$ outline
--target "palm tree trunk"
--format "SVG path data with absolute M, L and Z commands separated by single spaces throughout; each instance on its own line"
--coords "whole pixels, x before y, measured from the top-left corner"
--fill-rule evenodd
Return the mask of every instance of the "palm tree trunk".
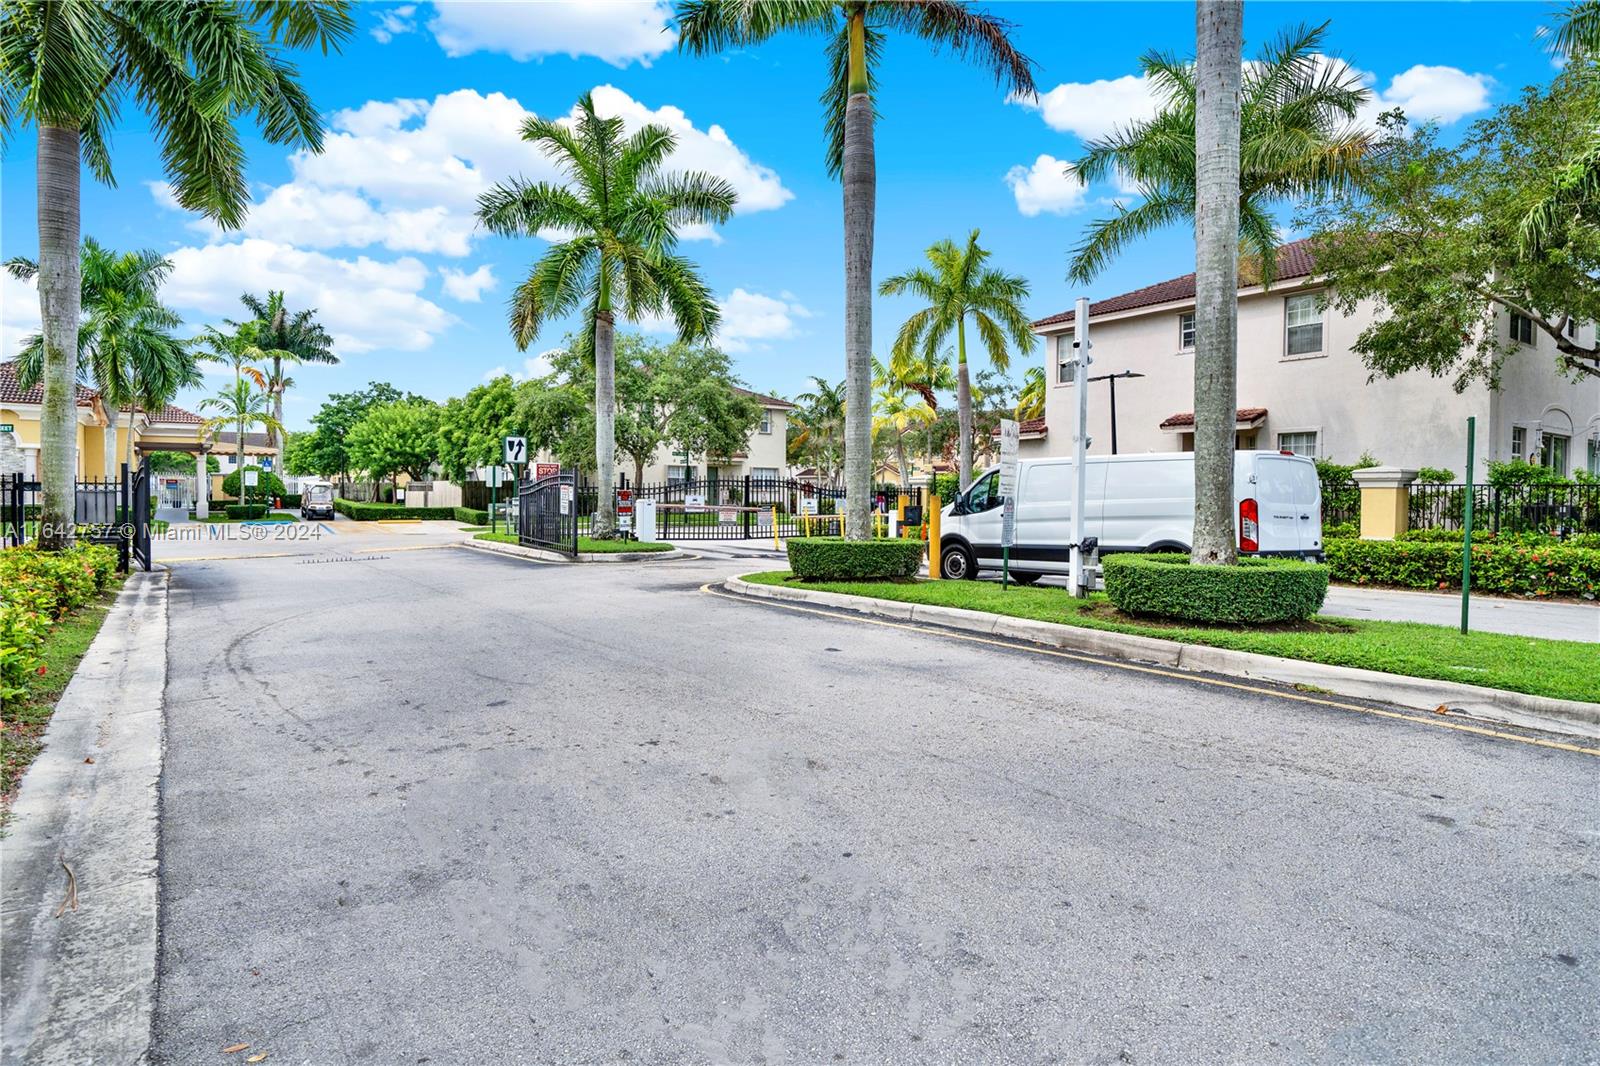
M 966 354 L 964 315 L 958 323 L 957 335 L 958 343 L 957 394 L 958 412 L 958 456 L 959 490 L 964 492 L 972 481 L 973 419 L 969 370 Z
M 1198 0 L 1196 12 L 1197 55 L 1196 74 L 1196 342 L 1194 393 L 1195 429 L 1195 516 L 1191 561 L 1196 564 L 1231 564 L 1237 561 L 1233 503 L 1233 473 L 1236 413 L 1236 371 L 1242 6 L 1239 0 Z
M 108 423 L 103 432 L 103 442 L 104 458 L 103 467 L 105 480 L 114 480 L 117 476 L 116 458 L 117 454 L 117 420 L 119 412 L 114 409 L 108 412 Z
M 76 425 L 76 369 L 81 298 L 80 235 L 80 134 L 76 128 L 40 124 L 37 151 L 37 213 L 40 244 L 38 283 L 44 344 L 40 471 L 42 487 L 39 546 L 46 551 L 58 551 L 73 544 L 78 456 Z
M 280 356 L 273 356 L 273 379 L 274 384 L 273 401 L 273 416 L 278 424 L 282 425 L 283 409 L 283 391 L 282 364 Z M 277 429 L 269 427 L 269 440 L 274 448 L 281 450 Z
M 134 427 L 135 412 L 130 410 L 128 417 L 125 446 L 126 462 L 131 476 L 134 466 L 133 427 Z
M 898 482 L 902 493 L 909 485 L 909 472 L 906 465 L 906 451 L 903 431 L 896 436 L 896 447 L 898 471 Z
M 615 411 L 614 322 L 613 313 L 608 308 L 597 311 L 595 325 L 595 386 L 596 454 L 598 497 L 594 526 L 590 531 L 590 537 L 609 538 L 615 533 L 615 448 L 614 427 Z
M 845 486 L 848 505 L 844 532 L 848 539 L 863 540 L 871 538 L 870 499 L 872 465 L 871 416 L 872 267 L 875 205 L 875 169 L 872 101 L 868 94 L 864 45 L 864 13 L 858 9 L 850 16 L 849 94 L 844 121 L 843 180 L 846 295 L 846 367 Z

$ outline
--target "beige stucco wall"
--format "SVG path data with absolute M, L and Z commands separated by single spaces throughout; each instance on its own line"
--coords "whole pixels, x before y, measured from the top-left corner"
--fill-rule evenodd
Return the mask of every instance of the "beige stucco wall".
M 1508 362 L 1498 398 L 1481 384 L 1456 394 L 1449 381 L 1418 371 L 1368 383 L 1368 372 L 1350 346 L 1374 316 L 1369 305 L 1348 317 L 1325 311 L 1323 355 L 1314 357 L 1285 357 L 1284 306 L 1288 294 L 1316 291 L 1316 286 L 1285 284 L 1270 292 L 1241 295 L 1239 310 L 1238 406 L 1268 408 L 1256 447 L 1277 448 L 1279 433 L 1317 431 L 1318 455 L 1352 463 L 1365 451 L 1386 464 L 1409 467 L 1436 466 L 1464 474 L 1466 418 L 1477 416 L 1479 477 L 1488 459 L 1509 457 L 1511 419 L 1532 422 L 1554 404 L 1573 418 L 1573 465 L 1583 461 L 1582 426 L 1600 433 L 1600 382 L 1569 383 L 1555 372 L 1553 344 L 1549 340 Z M 1193 353 L 1179 350 L 1179 314 L 1194 306 L 1188 301 L 1144 309 L 1128 316 L 1091 319 L 1092 376 L 1133 369 L 1146 377 L 1117 381 L 1118 449 L 1124 453 L 1181 450 L 1180 435 L 1158 428 L 1164 418 L 1193 410 Z M 1075 416 L 1073 386 L 1057 384 L 1056 341 L 1063 328 L 1046 333 L 1038 357 L 1046 366 L 1048 437 L 1023 444 L 1024 455 L 1070 454 Z M 1090 453 L 1110 452 L 1109 386 L 1101 381 L 1089 386 Z
M 752 433 L 744 450 L 747 456 L 714 464 L 720 480 L 740 478 L 759 469 L 775 469 L 779 478 L 787 475 L 786 447 L 787 435 L 786 429 L 787 411 L 783 409 L 767 409 L 770 416 L 770 432 L 761 434 L 759 427 Z M 666 481 L 668 467 L 682 464 L 682 458 L 663 446 L 644 469 L 643 483 L 652 484 Z M 692 463 L 697 476 L 704 478 L 707 464 L 705 456 L 694 456 Z M 632 480 L 634 476 L 631 462 L 619 461 L 619 468 Z

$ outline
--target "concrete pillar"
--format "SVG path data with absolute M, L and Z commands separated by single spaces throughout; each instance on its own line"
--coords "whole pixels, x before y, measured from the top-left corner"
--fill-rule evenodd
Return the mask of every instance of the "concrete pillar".
M 209 516 L 208 502 L 210 483 L 207 471 L 206 452 L 200 449 L 197 453 L 197 469 L 195 483 L 195 509 L 198 520 L 206 520 Z
M 1418 470 L 1393 467 L 1375 467 L 1353 471 L 1352 476 L 1360 490 L 1360 538 L 1372 540 L 1392 540 L 1408 528 L 1409 504 L 1409 487 L 1417 478 Z

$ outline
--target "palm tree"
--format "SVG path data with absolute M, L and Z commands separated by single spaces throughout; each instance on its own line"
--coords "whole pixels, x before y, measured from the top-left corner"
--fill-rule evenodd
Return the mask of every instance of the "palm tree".
M 236 119 L 251 113 L 268 142 L 320 151 L 322 132 L 317 111 L 278 48 L 320 45 L 325 53 L 354 31 L 348 0 L 308 0 L 278 4 L 266 0 L 173 4 L 120 0 L 59 0 L 55 2 L 7 2 L 0 6 L 0 140 L 22 126 L 37 126 L 37 221 L 40 245 L 39 291 L 44 340 L 41 475 L 43 486 L 40 547 L 51 551 L 72 542 L 77 459 L 74 385 L 81 298 L 79 270 L 80 168 L 85 163 L 98 180 L 113 183 L 109 139 L 121 102 L 134 100 L 147 112 L 179 203 L 233 229 L 241 224 L 250 201 Z
M 171 263 L 152 251 L 117 253 L 86 237 L 80 253 L 81 303 L 83 318 L 78 331 L 77 381 L 93 382 L 107 408 L 103 469 L 107 480 L 116 477 L 116 424 L 120 410 L 127 407 L 126 461 L 132 466 L 133 441 L 132 426 L 139 410 L 158 410 L 173 400 L 179 389 L 200 383 L 193 353 L 171 333 L 182 323 L 178 315 L 159 302 L 159 288 L 171 270 Z M 26 340 L 17 358 L 18 380 L 27 388 L 38 382 L 44 374 L 44 337 L 37 333 Z M 18 256 L 6 262 L 6 269 L 15 277 L 28 281 L 38 275 L 37 263 Z
M 906 460 L 905 435 L 915 425 L 927 427 L 937 416 L 924 402 L 911 400 L 917 394 L 890 370 L 874 358 L 874 384 L 877 389 L 877 404 L 873 427 L 875 436 L 882 432 L 892 433 L 901 487 L 908 487 L 910 475 Z
M 1359 181 L 1372 134 L 1353 125 L 1358 111 L 1370 95 L 1353 69 L 1321 56 L 1327 23 L 1315 27 L 1297 26 L 1268 45 L 1241 78 L 1237 232 L 1264 284 L 1270 284 L 1275 274 L 1278 237 L 1272 207 L 1347 188 Z M 1110 218 L 1094 221 L 1071 257 L 1068 280 L 1090 282 L 1126 245 L 1169 224 L 1195 218 L 1197 197 L 1198 72 L 1195 64 L 1153 51 L 1142 59 L 1143 72 L 1165 104 L 1158 114 L 1089 144 L 1087 153 L 1072 165 L 1082 182 L 1106 180 L 1118 172 L 1138 185 L 1140 202 Z
M 1242 6 L 1239 0 L 1198 0 L 1196 18 L 1194 207 L 1196 260 L 1194 407 L 1195 417 L 1194 451 L 1195 507 L 1191 561 L 1196 564 L 1233 564 L 1236 560 L 1233 490 L 1236 407 L 1236 348 L 1239 236 L 1242 225 L 1241 165 L 1242 113 L 1241 107 Z M 1275 256 L 1275 246 L 1269 242 L 1264 247 L 1263 269 Z
M 264 349 L 257 343 L 263 324 L 257 319 L 237 326 L 231 334 L 208 325 L 195 343 L 204 346 L 198 356 L 205 361 L 227 364 L 233 368 L 235 375 L 234 385 L 220 395 L 240 397 L 248 393 L 252 395 L 269 394 L 269 378 L 254 364 L 272 359 L 275 353 L 280 360 L 288 353 L 277 350 Z M 236 451 L 236 469 L 243 471 L 245 451 L 245 426 L 241 420 L 237 428 Z M 281 432 L 281 423 L 273 416 L 269 432 Z M 212 428 L 203 427 L 203 434 L 211 432 Z M 212 419 L 220 424 L 225 424 L 225 420 Z
M 238 440 L 237 469 L 240 474 L 240 498 L 245 499 L 244 472 L 244 439 L 249 427 L 260 425 L 269 433 L 282 433 L 282 424 L 270 414 L 268 394 L 256 385 L 253 378 L 242 376 L 237 378 L 232 386 L 226 387 L 216 396 L 201 401 L 200 406 L 202 410 L 219 412 L 215 416 L 202 422 L 200 429 L 202 435 L 213 433 L 222 426 L 231 425 L 235 427 Z
M 796 399 L 801 405 L 800 419 L 812 452 L 817 458 L 817 468 L 831 484 L 836 480 L 838 468 L 840 435 L 848 417 L 848 404 L 846 398 L 846 382 L 832 384 L 822 377 L 812 376 L 813 388 L 809 391 L 798 395 Z
M 1561 242 L 1570 224 L 1576 222 L 1592 225 L 1600 216 L 1600 123 L 1596 123 L 1555 174 L 1552 191 L 1530 205 L 1520 226 L 1519 241 L 1523 255 L 1541 256 Z M 1600 53 L 1600 0 L 1581 0 L 1562 9 L 1560 22 L 1552 28 L 1541 28 L 1540 36 L 1549 37 L 1549 51 L 1562 60 L 1572 62 L 1593 62 Z
M 266 302 L 250 293 L 241 294 L 241 300 L 257 321 L 263 323 L 258 338 L 263 347 L 273 352 L 267 387 L 273 399 L 273 417 L 281 424 L 283 417 L 283 394 L 295 382 L 284 374 L 284 363 L 338 364 L 340 360 L 332 351 L 332 337 L 315 318 L 316 309 L 307 309 L 291 314 L 287 310 L 283 292 L 270 290 Z M 282 442 L 275 430 L 271 436 L 272 446 L 282 451 Z
M 926 249 L 931 269 L 922 267 L 885 279 L 878 290 L 885 297 L 909 292 L 927 302 L 928 306 L 912 314 L 901 327 L 892 350 L 892 364 L 905 369 L 918 357 L 925 361 L 955 334 L 957 345 L 957 386 L 960 488 L 964 491 L 972 478 L 972 401 L 966 337 L 967 322 L 970 318 L 994 368 L 1003 372 L 1008 368 L 1011 344 L 1024 353 L 1034 344 L 1030 322 L 1021 305 L 1030 292 L 1026 280 L 985 265 L 990 254 L 978 244 L 979 230 L 972 230 L 964 248 L 945 238 Z
M 876 71 L 889 31 L 903 32 L 988 68 L 1013 94 L 1035 96 L 1032 63 L 1007 39 L 1012 25 L 955 0 L 924 0 L 918 3 L 882 0 L 682 0 L 676 6 L 680 49 L 700 55 L 759 44 L 783 32 L 815 33 L 827 38 L 828 80 L 823 96 L 829 173 L 843 177 L 844 201 L 846 378 L 850 412 L 844 432 L 847 499 L 846 536 L 851 539 L 871 538 L 871 309 L 876 175 L 872 96 Z
M 551 228 L 572 236 L 553 243 L 514 292 L 510 306 L 510 328 L 519 349 L 526 350 L 547 321 L 582 309 L 583 327 L 576 344 L 581 354 L 593 358 L 595 369 L 596 458 L 599 501 L 591 536 L 611 537 L 615 527 L 615 410 L 614 313 L 618 306 L 630 321 L 667 312 L 675 323 L 681 343 L 711 338 L 720 317 L 716 302 L 689 259 L 675 254 L 679 226 L 725 222 L 738 196 L 730 183 L 700 172 L 664 174 L 661 167 L 676 145 L 676 137 L 662 125 L 646 124 L 624 139 L 622 119 L 597 116 L 590 93 L 579 98 L 577 121 L 529 118 L 522 127 L 522 139 L 538 145 L 566 174 L 570 184 L 531 183 L 519 177 L 494 187 L 480 198 L 478 216 L 484 226 L 496 234 L 534 236 Z
M 1044 417 L 1046 409 L 1046 377 L 1043 367 L 1035 366 L 1027 369 L 1024 374 L 1022 387 L 1019 393 L 1015 413 L 1018 420 L 1026 420 Z

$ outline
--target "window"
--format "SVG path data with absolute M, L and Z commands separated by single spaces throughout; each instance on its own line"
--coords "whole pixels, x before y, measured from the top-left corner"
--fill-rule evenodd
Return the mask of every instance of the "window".
M 689 480 L 692 473 L 692 468 L 688 466 L 667 466 L 667 479 L 669 483 L 681 483 Z
M 1299 456 L 1316 458 L 1318 433 L 1314 431 L 1299 431 L 1278 434 L 1278 447 L 1280 451 L 1289 451 Z
M 1570 436 L 1552 434 L 1546 434 L 1542 437 L 1539 464 L 1564 476 L 1567 474 L 1570 443 Z
M 1286 332 L 1286 355 L 1291 357 L 1322 354 L 1323 348 L 1323 315 L 1319 294 L 1302 294 L 1288 297 L 1285 302 Z
M 998 490 L 998 471 L 992 471 L 973 482 L 966 497 L 965 513 L 974 514 L 989 510 L 1003 502 Z
M 1529 345 L 1534 345 L 1533 323 L 1528 317 L 1512 312 L 1509 316 L 1509 326 L 1510 340 L 1514 342 Z
M 777 468 L 752 468 L 751 475 L 753 480 L 762 481 L 774 481 L 778 480 L 778 472 Z
M 1179 335 L 1181 351 L 1192 351 L 1195 346 L 1195 316 L 1193 312 L 1179 314 Z
M 770 435 L 772 431 L 771 411 L 763 409 L 761 419 L 759 426 L 759 433 L 766 435 Z
M 1578 321 L 1572 317 L 1568 317 L 1565 328 L 1565 332 L 1568 338 L 1576 339 L 1579 326 Z
M 1600 439 L 1592 438 L 1587 441 L 1587 458 L 1586 467 L 1589 474 L 1600 477 Z
M 1074 341 L 1074 333 L 1070 331 L 1057 336 L 1055 345 L 1058 380 L 1058 384 L 1073 384 L 1073 370 L 1071 364 L 1075 356 Z
M 1511 437 L 1511 456 L 1513 460 L 1522 460 L 1526 458 L 1526 428 L 1521 426 L 1513 426 Z

